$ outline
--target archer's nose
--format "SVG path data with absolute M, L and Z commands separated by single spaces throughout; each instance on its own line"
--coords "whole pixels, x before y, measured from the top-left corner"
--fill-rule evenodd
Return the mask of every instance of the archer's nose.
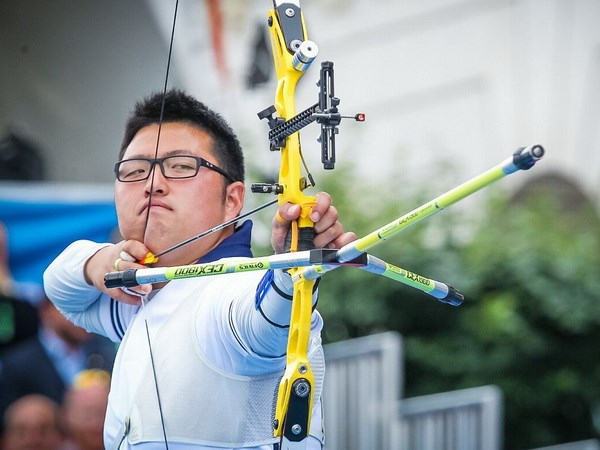
M 165 194 L 168 190 L 168 180 L 163 174 L 158 163 L 153 165 L 150 175 L 146 181 L 145 191 L 149 196 L 151 192 L 152 195 L 159 194 Z

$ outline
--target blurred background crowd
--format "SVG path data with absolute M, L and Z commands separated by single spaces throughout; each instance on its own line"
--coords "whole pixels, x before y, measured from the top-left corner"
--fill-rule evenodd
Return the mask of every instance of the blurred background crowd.
M 0 411 L 2 417 L 1 448 L 5 450 L 99 450 L 103 448 L 102 433 L 110 383 L 110 375 L 116 351 L 115 344 L 103 338 L 91 334 L 67 321 L 45 296 L 41 287 L 26 283 L 22 284 L 12 278 L 8 262 L 8 237 L 4 226 L 0 223 Z

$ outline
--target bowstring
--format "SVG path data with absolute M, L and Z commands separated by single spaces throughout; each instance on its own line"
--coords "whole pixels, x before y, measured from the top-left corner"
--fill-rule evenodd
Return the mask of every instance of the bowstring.
M 175 4 L 172 27 L 169 46 L 167 64 L 164 82 L 162 99 L 158 125 L 157 137 L 154 158 L 157 159 L 158 155 L 161 133 L 163 122 L 170 68 L 174 38 L 177 16 L 179 0 L 176 0 Z M 158 382 L 156 368 L 152 348 L 148 323 L 148 319 L 145 317 L 145 326 L 149 352 L 157 399 L 165 448 L 167 450 L 169 449 L 165 423 Z M 156 170 L 156 164 L 151 172 L 151 181 L 145 220 L 143 237 L 145 238 L 149 220 L 155 175 Z M 145 306 L 145 301 L 141 304 Z
M 161 133 L 163 122 L 166 99 L 166 94 L 169 76 L 173 45 L 179 1 L 180 0 L 176 0 L 172 26 L 168 55 L 166 71 L 163 88 L 161 107 L 159 116 L 157 136 L 154 158 L 156 159 L 158 155 Z M 153 193 L 153 188 L 156 170 L 156 164 L 151 172 L 151 182 L 145 221 L 144 228 L 144 237 L 146 233 L 149 220 L 150 210 Z

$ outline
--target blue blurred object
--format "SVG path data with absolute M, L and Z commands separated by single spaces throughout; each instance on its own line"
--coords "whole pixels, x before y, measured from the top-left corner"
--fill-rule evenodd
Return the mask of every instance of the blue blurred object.
M 29 182 L 0 182 L 0 221 L 7 227 L 9 246 L 9 264 L 14 279 L 19 282 L 41 283 L 43 272 L 50 262 L 72 242 L 79 239 L 87 239 L 100 242 L 112 241 L 117 223 L 114 205 L 112 184 L 65 184 Z

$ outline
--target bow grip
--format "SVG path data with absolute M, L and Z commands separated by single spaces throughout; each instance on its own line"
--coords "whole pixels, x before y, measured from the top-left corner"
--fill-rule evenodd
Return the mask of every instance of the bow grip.
M 293 251 L 291 252 L 310 250 L 316 247 L 314 245 L 315 232 L 314 227 L 301 227 L 297 226 L 297 231 L 293 231 L 294 225 L 293 223 L 286 235 L 285 242 L 285 251 Z
M 292 252 L 310 250 L 315 248 L 314 241 L 316 234 L 314 227 L 314 223 L 309 218 L 313 208 L 316 204 L 316 200 L 313 202 L 306 202 L 301 205 L 301 212 L 300 217 L 291 223 L 286 235 L 284 249 Z M 312 197 L 306 197 L 310 199 Z

